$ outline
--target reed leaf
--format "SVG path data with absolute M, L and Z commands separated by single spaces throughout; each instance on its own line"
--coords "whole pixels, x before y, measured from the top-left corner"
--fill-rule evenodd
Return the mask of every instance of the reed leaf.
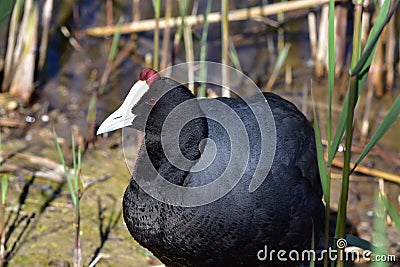
M 338 149 L 344 133 L 345 129 L 345 125 L 348 111 L 349 103 L 348 95 L 347 95 L 344 102 L 341 114 L 340 115 L 338 124 L 335 133 L 332 143 L 330 146 L 331 148 L 328 154 L 328 159 L 327 163 L 330 167 Z M 358 100 L 360 93 L 360 87 L 358 87 L 357 98 Z
M 112 43 L 109 54 L 108 61 L 110 61 L 110 62 L 114 60 L 116 56 L 118 48 L 118 44 L 120 39 L 121 33 L 121 26 L 122 20 L 120 20 L 117 25 L 117 30 L 113 37 Z
M 81 166 L 82 154 L 81 147 L 82 146 L 78 145 L 78 149 L 77 166 L 78 171 L 77 173 L 77 177 L 75 178 L 77 181 L 78 182 L 76 186 L 76 191 L 79 197 L 79 186 L 80 178 Z
M 73 167 L 74 171 L 73 173 L 74 189 L 74 193 L 79 199 L 79 179 L 81 164 L 81 154 L 80 145 L 78 148 L 78 153 L 77 155 L 75 144 L 75 138 L 73 134 L 74 133 L 71 133 L 72 143 L 72 147 Z
M 232 38 L 229 38 L 229 57 L 231 61 L 235 68 L 242 72 L 242 68 L 241 67 L 239 58 L 235 47 L 233 42 Z
M 117 30 L 115 33 L 113 37 L 112 43 L 106 65 L 103 73 L 101 77 L 98 92 L 99 95 L 105 94 L 104 93 L 106 85 L 107 82 L 113 67 L 113 63 L 115 58 L 117 54 L 119 39 L 120 41 L 121 31 L 120 32 L 121 27 L 122 19 L 120 19 L 117 26 Z M 89 112 L 86 120 L 90 121 L 89 118 Z M 94 112 L 94 117 L 92 121 L 94 122 L 95 118 L 95 110 Z M 94 100 L 93 99 L 93 95 L 91 99 L 90 101 Z M 90 109 L 90 104 L 89 106 L 89 111 Z
M 374 55 L 375 48 L 379 38 L 384 28 L 394 13 L 399 2 L 399 0 L 396 0 L 391 10 L 388 14 L 390 4 L 390 0 L 386 0 L 380 9 L 378 14 L 374 25 L 372 28 L 367 40 L 364 51 L 361 55 L 359 60 L 355 66 L 350 70 L 350 75 L 352 76 L 360 74 L 365 75 L 369 68 Z
M 186 62 L 190 62 L 194 61 L 194 55 L 193 42 L 192 35 L 193 37 L 191 25 L 186 23 L 186 19 L 190 2 L 187 0 L 184 1 L 179 1 L 179 5 L 180 13 L 182 18 L 183 26 L 183 35 L 185 48 Z M 194 71 L 192 65 L 189 65 L 188 74 L 188 80 L 193 82 L 194 78 Z M 188 86 L 188 87 L 191 92 L 194 92 L 194 84 L 189 82 Z
M 325 200 L 330 199 L 330 190 L 327 189 L 329 188 L 326 170 L 326 164 L 324 158 L 324 153 L 322 144 L 321 139 L 322 141 L 320 130 L 318 119 L 315 108 L 315 106 L 313 103 L 313 113 L 315 141 L 317 154 L 318 165 L 319 173 L 320 175 L 324 198 Z
M 159 24 L 161 9 L 161 1 L 159 0 L 153 0 L 152 3 L 153 3 L 153 7 L 155 14 L 155 18 L 156 24 L 154 28 L 154 32 L 153 45 L 154 46 L 153 51 L 153 69 L 158 70 L 159 64 L 158 65 L 159 57 Z
M 334 25 L 335 21 L 335 0 L 330 0 L 329 3 L 328 26 L 328 110 L 327 133 L 327 154 L 329 155 L 332 149 L 331 145 L 332 139 L 332 97 L 334 85 L 335 75 L 335 29 Z M 324 191 L 325 207 L 325 216 L 324 239 L 324 249 L 328 249 L 329 245 L 330 204 L 331 176 L 330 167 L 328 172 L 325 171 L 327 166 L 324 160 L 324 156 L 322 146 L 320 133 L 318 133 L 319 137 L 318 138 L 316 134 L 316 143 L 318 162 L 320 173 L 322 187 Z M 324 256 L 324 266 L 328 266 L 328 258 Z M 316 131 L 320 131 L 317 124 L 318 130 Z M 314 121 L 316 117 L 314 114 Z M 313 129 L 316 129 L 315 125 Z M 328 166 L 331 166 L 329 162 Z M 321 168 L 323 169 L 321 173 Z M 314 112 L 315 114 L 315 107 Z
M 201 81 L 205 81 L 207 72 L 205 61 L 206 61 L 207 53 L 207 41 L 208 31 L 209 27 L 208 16 L 211 11 L 212 4 L 212 0 L 208 0 L 206 9 L 204 17 L 204 22 L 202 34 L 200 44 L 200 73 L 199 73 Z M 205 97 L 206 95 L 206 86 L 207 86 L 205 82 L 202 82 L 198 92 L 198 96 L 201 97 Z
M 227 0 L 221 0 L 221 34 L 222 32 L 221 41 L 221 63 L 224 65 L 229 65 L 229 1 Z M 222 92 L 221 92 L 223 97 L 230 97 L 230 93 L 229 89 L 225 87 L 228 83 L 229 79 L 229 72 L 225 69 L 227 68 L 223 68 L 222 71 Z
M 87 123 L 90 125 L 95 123 L 96 115 L 96 110 L 97 94 L 94 92 L 91 97 L 89 103 L 87 117 Z
M 317 160 L 320 178 L 323 192 L 323 196 L 325 201 L 325 216 L 324 239 L 324 248 L 327 249 L 329 245 L 329 225 L 330 215 L 329 217 L 330 211 L 330 195 L 331 189 L 330 172 L 327 173 L 327 166 L 325 162 L 323 148 L 321 140 L 322 140 L 320 130 L 318 119 L 316 112 L 315 103 L 312 95 L 314 126 L 314 130 L 315 140 L 317 155 Z M 327 266 L 328 262 L 327 259 L 324 259 L 324 266 Z
M 74 188 L 74 194 L 76 191 L 77 185 L 75 177 L 77 177 L 77 165 L 76 161 L 75 144 L 75 139 L 73 133 L 71 133 L 71 140 L 72 152 L 73 168 Z
M 165 29 L 164 27 L 162 46 L 161 51 L 161 56 L 160 69 L 162 70 L 166 68 L 167 67 L 168 59 L 169 46 L 170 42 L 170 37 L 171 27 L 168 26 L 170 25 L 166 25 Z M 172 13 L 172 0 L 166 0 L 165 2 L 165 6 L 164 19 L 168 21 L 171 17 Z
M 376 131 L 369 141 L 368 143 L 363 150 L 360 155 L 351 171 L 352 173 L 358 165 L 364 158 L 373 147 L 382 137 L 396 120 L 400 114 L 400 96 L 397 96 L 396 100 L 395 101 Z
M 393 220 L 394 224 L 399 232 L 400 232 L 400 218 L 398 214 L 394 209 L 385 195 L 381 194 L 381 200 L 386 209 L 386 210 L 391 218 Z
M 335 75 L 335 31 L 334 27 L 335 7 L 335 0 L 330 0 L 329 5 L 329 9 L 328 44 L 328 111 L 327 134 L 327 138 L 328 144 L 327 149 L 329 154 L 331 149 L 332 121 L 332 97 L 334 85 Z
M 53 135 L 55 139 L 57 151 L 60 158 L 60 160 L 64 170 L 65 176 L 70 193 L 74 206 L 75 207 L 77 206 L 77 202 L 78 202 L 72 183 L 71 179 L 70 178 L 66 163 L 58 140 L 58 137 L 55 130 L 53 128 Z
M 278 56 L 276 64 L 275 63 L 274 69 L 267 84 L 264 89 L 265 92 L 267 92 L 271 91 L 272 87 L 274 84 L 278 75 L 280 70 L 284 64 L 286 60 L 291 44 L 290 43 L 286 43 L 282 50 L 280 52 Z

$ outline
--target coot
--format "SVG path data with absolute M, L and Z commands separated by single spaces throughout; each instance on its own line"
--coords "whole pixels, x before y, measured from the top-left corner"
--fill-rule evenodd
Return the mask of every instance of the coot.
M 261 135 L 257 119 L 248 104 L 252 101 L 239 98 L 198 99 L 183 85 L 169 78 L 163 77 L 153 70 L 148 68 L 143 70 L 121 107 L 107 118 L 101 125 L 97 134 L 108 132 L 126 126 L 133 127 L 145 133 L 133 174 L 123 199 L 123 215 L 129 232 L 141 245 L 147 248 L 167 266 L 293 266 L 298 264 L 292 251 L 310 249 L 313 231 L 316 244 L 320 235 L 324 216 L 324 206 L 321 199 L 322 193 L 318 171 L 313 129 L 303 114 L 291 103 L 272 93 L 262 93 L 272 112 L 276 129 L 276 144 L 274 158 L 268 174 L 255 191 L 248 190 L 256 168 L 264 163 L 260 155 Z M 227 185 L 220 183 L 223 192 L 221 196 L 199 205 L 195 204 L 186 205 L 175 201 L 180 198 L 213 198 L 214 194 L 198 196 L 173 190 L 176 188 L 202 188 L 213 183 L 228 170 L 232 174 L 236 173 L 236 165 L 228 164 L 236 145 L 229 141 L 240 129 L 229 131 L 218 121 L 209 117 L 219 111 L 214 107 L 215 100 L 232 110 L 237 116 L 226 116 L 227 123 L 241 122 L 248 137 L 247 156 L 243 155 L 245 168 L 236 182 Z M 170 144 L 175 142 L 164 142 L 169 135 L 176 135 L 178 151 Z M 165 187 L 154 186 L 160 176 L 168 182 Z M 201 164 L 206 151 L 211 151 L 212 157 Z M 253 106 L 262 108 L 262 103 L 253 102 Z M 278 256 L 278 250 L 286 251 Z M 234 156 L 243 156 L 236 151 Z

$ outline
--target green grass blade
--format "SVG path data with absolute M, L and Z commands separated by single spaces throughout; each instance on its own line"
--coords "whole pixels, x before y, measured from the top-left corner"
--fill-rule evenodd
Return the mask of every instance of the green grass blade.
M 74 206 L 76 206 L 77 202 L 77 200 L 69 174 L 65 161 L 60 145 L 58 141 L 58 137 L 55 130 L 53 128 L 53 133 L 54 139 L 55 137 L 57 151 L 59 155 L 60 159 L 62 165 L 64 170 L 65 176 L 70 193 Z
M 75 181 L 75 177 L 78 175 L 76 175 L 77 173 L 77 168 L 75 148 L 75 139 L 73 134 L 71 131 L 71 140 L 72 152 L 73 168 L 74 174 L 73 172 L 74 184 L 75 188 L 74 192 L 76 192 L 77 185 Z
M 369 35 L 366 43 L 365 48 L 359 60 L 355 66 L 350 70 L 350 75 L 352 76 L 360 74 L 362 75 L 367 73 L 374 55 L 375 48 L 379 38 L 384 28 L 392 16 L 399 2 L 399 0 L 396 1 L 393 6 L 391 11 L 388 13 L 389 8 L 390 4 L 390 0 L 386 0 L 380 9 L 377 17 L 373 27 Z
M 330 0 L 329 5 L 329 16 L 328 39 L 328 111 L 327 134 L 327 143 L 328 141 L 327 150 L 328 155 L 331 149 L 332 129 L 332 97 L 334 85 L 335 75 L 335 32 L 334 28 L 335 6 L 335 0 Z
M 160 0 L 152 0 L 153 7 L 156 17 L 158 16 L 159 18 L 161 11 L 161 4 Z
M 194 54 L 193 35 L 192 26 L 187 23 L 186 22 L 186 18 L 188 13 L 188 9 L 190 5 L 190 1 L 186 0 L 185 1 L 181 0 L 183 1 L 179 1 L 179 5 L 180 13 L 182 19 L 183 25 L 183 35 L 185 50 L 186 62 L 190 62 L 194 61 Z M 189 64 L 188 71 L 188 77 L 189 81 L 193 80 L 194 78 L 194 71 L 193 67 Z M 194 87 L 193 83 L 188 83 L 188 87 L 191 92 L 194 92 Z
M 290 43 L 286 43 L 282 50 L 280 52 L 278 56 L 277 61 L 274 67 L 274 69 L 266 86 L 265 87 L 264 91 L 269 92 L 267 91 L 271 91 L 272 87 L 274 84 L 279 74 L 280 69 L 281 69 L 285 62 L 289 51 L 291 46 L 291 44 Z
M 117 25 L 116 31 L 113 37 L 113 38 L 111 46 L 109 55 L 108 60 L 110 62 L 114 60 L 116 56 L 118 48 L 118 44 L 120 39 L 121 33 L 121 21 L 119 21 Z
M 336 129 L 333 141 L 331 145 L 331 150 L 329 151 L 327 164 L 329 165 L 327 166 L 331 166 L 333 160 L 339 147 L 341 141 L 344 133 L 345 131 L 345 127 L 347 116 L 348 111 L 349 103 L 348 95 L 347 95 L 344 102 L 341 114 L 340 115 L 339 121 Z M 358 100 L 361 93 L 361 88 L 363 88 L 359 85 L 357 89 L 356 99 Z M 365 82 L 365 79 L 361 80 Z
M 80 176 L 81 168 L 81 159 L 82 155 L 81 146 L 78 146 L 78 156 L 77 160 L 78 164 L 77 165 L 77 174 L 76 181 L 77 179 L 76 192 L 78 195 L 79 191 Z
M 235 47 L 233 42 L 232 38 L 229 38 L 229 57 L 235 68 L 242 72 L 242 68 L 241 67 L 239 58 Z
M 345 129 L 345 125 L 347 116 L 349 103 L 348 102 L 348 97 L 346 97 L 343 106 L 342 111 L 340 115 L 339 120 L 331 146 L 331 148 L 328 154 L 328 163 L 327 161 L 328 166 L 331 166 L 333 160 L 339 147 L 341 140 L 342 140 Z
M 398 231 L 399 233 L 400 231 L 400 218 L 399 216 L 392 206 L 387 198 L 382 193 L 381 196 L 381 200 L 386 209 L 386 210 L 393 221 Z
M 95 124 L 96 116 L 96 108 L 97 96 L 96 92 L 94 92 L 91 97 L 89 103 L 87 117 L 87 121 L 88 125 L 93 125 Z
M 329 197 L 330 193 L 327 189 L 328 189 L 328 185 L 326 169 L 326 164 L 324 158 L 324 154 L 323 147 L 321 141 L 321 137 L 318 119 L 316 114 L 315 105 L 313 105 L 314 123 L 314 130 L 316 147 L 318 164 L 319 172 L 321 179 L 321 183 L 325 200 Z
M 352 170 L 352 173 L 358 165 L 364 158 L 373 147 L 382 137 L 396 120 L 400 114 L 400 95 L 399 95 L 388 112 L 376 131 L 368 143 L 363 150 L 356 162 Z
M 1 204 L 4 205 L 6 201 L 6 197 L 8 188 L 8 177 L 5 175 L 2 176 L 1 187 Z
M 154 29 L 153 49 L 153 69 L 158 70 L 159 64 L 158 65 L 159 55 L 159 22 L 161 10 L 161 1 L 159 0 L 153 0 L 152 3 L 153 3 L 153 7 L 155 14 L 156 26 Z
M 209 25 L 208 16 L 211 10 L 212 2 L 212 0 L 208 0 L 207 3 L 206 11 L 204 17 L 204 23 L 200 44 L 200 59 L 201 63 L 200 64 L 200 80 L 205 82 L 206 78 L 207 71 L 205 63 L 207 54 L 207 41 Z M 201 83 L 201 85 L 198 92 L 198 96 L 201 97 L 205 97 L 206 95 L 206 83 Z

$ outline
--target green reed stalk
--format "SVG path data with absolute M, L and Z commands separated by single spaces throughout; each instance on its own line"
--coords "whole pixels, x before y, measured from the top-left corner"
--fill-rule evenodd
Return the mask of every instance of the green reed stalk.
M 186 62 L 190 62 L 194 61 L 194 55 L 193 42 L 192 35 L 193 35 L 191 26 L 188 22 L 187 24 L 186 18 L 188 13 L 188 9 L 190 4 L 190 1 L 186 0 L 181 0 L 183 1 L 179 1 L 179 7 L 180 13 L 182 20 L 182 27 L 184 42 L 185 50 Z M 188 70 L 188 81 L 193 81 L 194 79 L 194 70 L 192 66 L 193 65 L 189 65 Z M 193 93 L 194 93 L 194 84 L 189 82 L 188 86 L 189 90 Z
M 361 51 L 361 28 L 362 0 L 358 0 L 355 6 L 355 20 L 353 36 L 353 46 L 348 96 L 347 94 L 335 133 L 333 140 L 332 137 L 332 111 L 331 107 L 332 103 L 332 92 L 334 84 L 334 38 L 333 1 L 330 2 L 329 33 L 329 48 L 328 109 L 328 159 L 326 164 L 323 158 L 323 153 L 317 119 L 314 110 L 316 143 L 319 170 L 326 203 L 326 216 L 325 221 L 329 222 L 330 189 L 331 165 L 336 153 L 344 132 L 346 132 L 345 139 L 345 146 L 343 176 L 339 202 L 338 217 L 336 224 L 335 239 L 347 237 L 348 243 L 364 248 L 367 242 L 357 237 L 349 235 L 345 236 L 346 214 L 349 184 L 349 177 L 354 169 L 350 169 L 351 149 L 353 133 L 354 111 L 356 104 L 367 76 L 380 34 L 390 19 L 400 0 L 396 0 L 389 12 L 390 0 L 386 0 L 380 9 L 376 20 L 367 40 L 364 51 Z M 361 161 L 390 127 L 400 114 L 400 97 L 397 97 L 381 124 L 357 160 L 356 165 Z M 390 203 L 383 201 L 387 211 L 391 215 Z M 325 247 L 327 247 L 327 242 L 328 224 L 326 223 L 325 232 Z M 343 262 L 338 261 L 336 266 L 343 266 Z M 324 260 L 324 266 L 328 266 L 327 260 Z M 399 216 L 394 215 L 395 219 Z M 333 261 L 332 266 L 336 265 Z
M 207 40 L 209 25 L 208 16 L 211 10 L 212 2 L 212 0 L 208 0 L 207 3 L 206 11 L 204 17 L 204 22 L 201 40 L 200 43 L 200 78 L 201 82 L 206 80 L 207 69 L 206 68 L 205 62 L 207 54 Z M 206 88 L 207 84 L 204 82 L 202 82 L 198 92 L 198 97 L 205 97 L 206 95 Z
M 335 0 L 330 0 L 329 5 L 328 44 L 328 110 L 327 133 L 327 154 L 330 155 L 332 136 L 332 97 L 334 85 L 335 75 L 335 31 L 334 27 L 335 13 Z M 331 189 L 331 164 L 326 165 L 322 154 L 322 159 L 324 162 L 324 171 L 322 174 L 320 170 L 321 178 L 321 183 L 325 185 L 324 198 L 326 206 L 325 207 L 325 217 L 324 240 L 324 249 L 328 249 L 329 243 L 329 239 L 330 207 L 331 199 L 330 195 Z M 327 267 L 328 265 L 328 257 L 324 257 L 324 266 Z
M 221 48 L 222 62 L 223 65 L 229 65 L 229 22 L 228 18 L 229 10 L 229 0 L 221 0 L 222 12 L 222 21 L 221 25 L 222 35 L 222 44 Z M 222 73 L 222 83 L 224 86 L 228 84 L 229 77 L 226 68 L 223 68 Z M 224 88 L 222 88 L 222 96 L 225 97 L 229 97 L 230 93 L 228 89 Z
M 155 14 L 155 19 L 156 25 L 155 23 L 153 42 L 154 47 L 153 52 L 153 69 L 158 70 L 159 63 L 159 24 L 161 9 L 161 1 L 159 0 L 154 0 L 152 1 Z
M 346 122 L 345 149 L 344 156 L 344 164 L 340 197 L 338 211 L 338 221 L 337 219 L 335 238 L 344 238 L 346 229 L 346 221 L 347 207 L 349 183 L 350 170 L 351 150 L 353 134 L 353 129 L 354 111 L 357 101 L 357 93 L 359 84 L 358 81 L 358 76 L 353 76 L 350 81 L 349 94 L 349 104 Z M 361 21 L 363 5 L 359 0 L 355 6 L 355 12 L 353 40 L 353 46 L 351 66 L 353 68 L 357 63 L 359 59 L 361 51 Z M 338 261 L 338 266 L 343 266 L 343 262 Z
M 56 142 L 56 146 L 61 162 L 63 166 L 65 175 L 70 193 L 72 200 L 74 208 L 74 250 L 73 263 L 74 267 L 82 267 L 82 252 L 80 240 L 80 200 L 81 196 L 80 183 L 81 161 L 81 149 L 79 146 L 77 151 L 76 151 L 74 135 L 72 133 L 72 149 L 73 173 L 72 182 L 71 179 L 70 174 L 65 161 L 58 139 L 56 132 L 53 129 L 53 134 L 55 138 Z

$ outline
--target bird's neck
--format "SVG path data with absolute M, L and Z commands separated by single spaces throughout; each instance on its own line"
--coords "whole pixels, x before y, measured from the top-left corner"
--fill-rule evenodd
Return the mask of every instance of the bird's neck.
M 163 110 L 157 108 L 152 111 L 149 116 L 150 123 L 146 124 L 144 144 L 146 148 L 147 154 L 153 166 L 163 177 L 171 182 L 179 185 L 183 184 L 188 171 L 197 161 L 201 155 L 200 145 L 202 140 L 207 137 L 207 121 L 202 112 L 196 98 L 190 91 L 185 88 L 177 88 L 167 93 L 160 101 L 159 105 Z M 183 154 L 187 161 L 180 160 Z M 182 165 L 176 167 L 176 162 Z M 182 121 L 182 117 L 188 118 Z

